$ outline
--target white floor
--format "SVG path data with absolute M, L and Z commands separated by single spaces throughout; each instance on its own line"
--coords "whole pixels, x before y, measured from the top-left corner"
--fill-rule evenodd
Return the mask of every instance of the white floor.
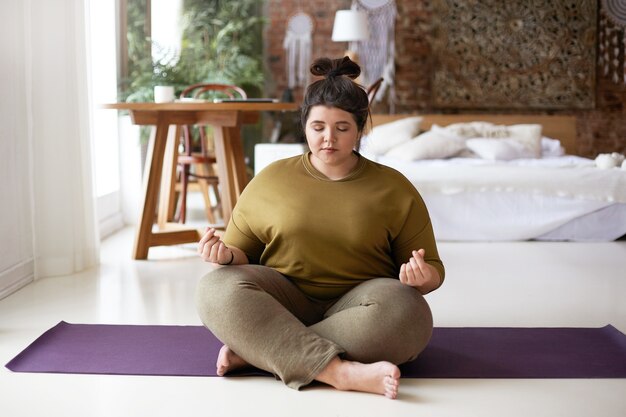
M 0 372 L 0 415 L 10 417 L 46 415 L 51 416 L 175 416 L 198 415 L 223 416 L 499 416 L 585 416 L 622 417 L 626 415 L 626 379 L 599 380 L 403 379 L 399 399 L 394 401 L 370 394 L 338 392 L 322 385 L 296 392 L 269 378 L 206 378 L 111 376 L 13 373 L 4 368 Z M 443 288 L 428 296 L 437 326 L 602 326 L 609 323 L 626 333 L 626 240 L 612 243 L 440 243 L 440 251 L 447 268 L 447 279 Z M 130 261 L 133 229 L 126 229 L 103 241 L 101 266 L 77 275 L 43 279 L 0 301 L 0 363 L 5 364 L 44 331 L 62 320 L 76 323 L 199 324 L 192 301 L 196 280 L 210 268 L 197 258 L 192 246 L 151 248 L 149 261 Z

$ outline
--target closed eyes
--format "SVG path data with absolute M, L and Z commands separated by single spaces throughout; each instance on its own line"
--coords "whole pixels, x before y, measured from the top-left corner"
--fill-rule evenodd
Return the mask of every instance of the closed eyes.
M 322 132 L 324 129 L 325 131 L 325 126 L 321 125 L 315 125 L 311 127 L 313 128 L 312 129 L 317 132 Z M 335 129 L 340 132 L 346 132 L 350 130 L 350 127 L 348 126 L 339 126 Z

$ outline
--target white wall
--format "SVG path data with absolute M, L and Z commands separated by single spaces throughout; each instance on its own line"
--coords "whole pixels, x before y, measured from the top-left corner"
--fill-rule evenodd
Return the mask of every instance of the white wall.
M 0 298 L 33 280 L 34 272 L 34 249 L 32 239 L 32 199 L 30 192 L 31 173 L 29 156 L 28 123 L 29 114 L 26 99 L 27 95 L 25 78 L 27 69 L 24 54 L 19 53 L 19 49 L 24 47 L 26 35 L 22 29 L 25 15 L 23 1 L 4 1 L 0 2 L 0 52 L 3 57 L 0 61 L 0 78 L 2 87 L 0 97 Z

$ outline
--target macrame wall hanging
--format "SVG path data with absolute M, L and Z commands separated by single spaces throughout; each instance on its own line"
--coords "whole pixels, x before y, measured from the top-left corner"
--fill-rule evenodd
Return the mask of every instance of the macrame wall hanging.
M 314 22 L 311 16 L 303 12 L 297 12 L 288 19 L 283 46 L 286 51 L 286 68 L 288 83 L 288 87 L 292 89 L 299 86 L 303 87 L 307 85 L 309 81 L 309 67 L 311 63 L 311 55 L 312 35 L 314 27 Z
M 600 19 L 599 44 L 599 54 L 598 63 L 603 75 L 611 78 L 614 83 L 618 83 L 622 82 L 626 85 L 626 60 L 625 56 L 626 48 L 626 0 L 602 0 Z
M 363 68 L 363 83 L 367 87 L 381 77 L 385 78 L 374 100 L 379 103 L 385 95 L 385 91 L 389 90 L 388 98 L 391 114 L 395 110 L 395 90 L 394 86 L 395 74 L 395 20 L 397 12 L 395 0 L 354 0 L 353 5 L 359 10 L 364 10 L 368 13 L 369 33 L 369 40 L 357 42 L 356 50 Z

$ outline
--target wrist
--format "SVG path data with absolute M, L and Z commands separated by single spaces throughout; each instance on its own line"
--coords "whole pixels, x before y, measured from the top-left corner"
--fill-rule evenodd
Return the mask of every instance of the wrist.
M 231 265 L 233 263 L 235 255 L 234 257 L 234 252 L 231 248 L 230 253 L 231 251 L 231 257 L 229 261 L 229 262 L 221 264 L 219 265 Z
M 420 292 L 424 295 L 425 295 L 434 291 L 439 288 L 442 284 L 442 280 L 439 274 L 435 269 L 434 271 L 431 279 L 427 282 L 420 288 Z

